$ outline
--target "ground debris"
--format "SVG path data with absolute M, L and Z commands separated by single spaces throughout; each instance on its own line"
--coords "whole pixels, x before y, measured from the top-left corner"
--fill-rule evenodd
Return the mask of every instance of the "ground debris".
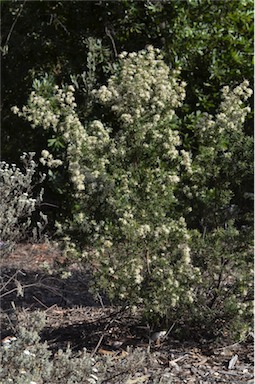
M 191 384 L 234 383 L 232 384 L 253 383 L 253 340 L 247 340 L 241 343 L 229 344 L 227 340 L 220 345 L 212 342 L 206 344 L 200 344 L 191 340 L 183 342 L 178 341 L 172 337 L 171 333 L 158 342 L 157 334 L 154 341 L 151 333 L 141 321 L 140 312 L 132 313 L 131 309 L 112 306 L 101 298 L 101 303 L 94 300 L 88 290 L 88 274 L 76 263 L 71 266 L 72 275 L 63 281 L 57 274 L 49 274 L 41 267 L 46 260 L 53 267 L 55 258 L 62 259 L 55 248 L 51 250 L 44 245 L 24 245 L 16 249 L 12 257 L 1 261 L 2 276 L 1 277 L 3 286 L 18 270 L 23 272 L 17 275 L 21 285 L 26 285 L 23 296 L 17 297 L 15 289 L 16 285 L 11 281 L 6 290 L 14 291 L 2 298 L 1 308 L 2 344 L 7 343 L 10 337 L 14 337 L 15 319 L 14 313 L 25 310 L 32 313 L 38 309 L 46 313 L 46 326 L 41 335 L 42 341 L 47 341 L 50 348 L 54 354 L 60 348 L 65 350 L 69 344 L 75 354 L 84 349 L 103 358 L 108 356 L 118 363 L 132 354 L 134 350 L 140 350 L 146 353 L 147 359 L 143 369 L 136 372 L 126 380 L 125 384 L 147 383 Z M 108 383 L 118 383 L 118 377 Z

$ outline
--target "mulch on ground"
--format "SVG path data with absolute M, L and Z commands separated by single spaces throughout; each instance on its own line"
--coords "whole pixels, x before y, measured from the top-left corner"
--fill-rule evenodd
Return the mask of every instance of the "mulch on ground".
M 11 256 L 0 261 L 1 275 L 1 309 L 2 339 L 13 334 L 16 315 L 18 311 L 25 311 L 31 313 L 37 310 L 43 311 L 46 315 L 46 326 L 41 335 L 42 340 L 46 340 L 53 353 L 60 348 L 65 350 L 69 344 L 75 354 L 84 348 L 93 354 L 106 355 L 119 359 L 136 348 L 142 349 L 151 354 L 150 365 L 144 367 L 144 383 L 150 383 L 151 372 L 159 371 L 169 378 L 169 383 L 250 383 L 254 383 L 253 368 L 254 355 L 253 350 L 253 340 L 251 336 L 239 343 L 231 343 L 227 340 L 216 341 L 203 339 L 198 342 L 193 340 L 180 341 L 174 338 L 171 333 L 164 339 L 155 341 L 151 340 L 152 331 L 142 321 L 141 312 L 133 313 L 130 308 L 122 308 L 111 305 L 103 296 L 96 301 L 89 291 L 89 275 L 82 265 L 75 263 L 67 266 L 72 275 L 63 280 L 57 272 L 66 263 L 57 247 L 47 244 L 27 244 L 18 246 Z

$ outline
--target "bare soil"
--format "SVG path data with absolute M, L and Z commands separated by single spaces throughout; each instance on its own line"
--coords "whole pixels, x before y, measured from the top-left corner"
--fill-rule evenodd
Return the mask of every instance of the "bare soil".
M 43 311 L 46 315 L 46 325 L 41 335 L 42 340 L 46 340 L 53 353 L 60 348 L 65 349 L 69 344 L 75 353 L 85 348 L 93 354 L 110 355 L 117 359 L 121 359 L 123 355 L 133 349 L 138 347 L 147 351 L 151 354 L 153 363 L 148 366 L 144 367 L 143 379 L 135 382 L 151 383 L 152 372 L 158 371 L 169 378 L 169 383 L 247 383 L 254 383 L 253 368 L 254 355 L 253 350 L 253 339 L 250 335 L 244 342 L 234 343 L 229 340 L 196 340 L 195 333 L 193 338 L 181 341 L 175 338 L 171 332 L 163 341 L 151 341 L 150 337 L 152 332 L 143 321 L 139 309 L 135 314 L 128 308 L 124 309 L 110 304 L 105 297 L 100 297 L 98 301 L 89 293 L 90 274 L 79 262 L 67 265 L 59 249 L 48 244 L 20 244 L 9 258 L 4 258 L 0 261 L 1 277 L 1 339 L 15 334 L 15 323 L 18 312 L 25 311 L 31 313 L 37 310 Z M 65 279 L 60 278 L 62 267 L 67 268 L 71 275 Z M 229 368 L 229 362 L 235 358 L 237 362 Z

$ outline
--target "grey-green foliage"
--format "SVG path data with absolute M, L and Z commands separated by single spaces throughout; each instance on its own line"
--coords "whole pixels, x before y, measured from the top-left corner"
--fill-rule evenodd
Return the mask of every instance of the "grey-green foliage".
M 81 359 L 72 358 L 70 348 L 64 354 L 60 349 L 55 356 L 54 361 L 51 359 L 52 355 L 48 348 L 48 344 L 40 342 L 40 338 L 39 333 L 45 324 L 45 317 L 42 313 L 38 312 L 25 323 L 21 323 L 17 328 L 17 340 L 9 346 L 1 348 L 1 356 L 2 360 L 1 369 L 1 384 L 8 383 L 22 384 L 41 383 L 81 383 L 87 381 L 83 381 L 83 376 L 88 377 L 90 372 L 92 363 L 87 359 L 85 353 Z
M 36 209 L 36 205 L 42 201 L 43 189 L 36 198 L 33 197 L 34 179 L 36 168 L 36 164 L 33 159 L 34 153 L 24 154 L 21 158 L 25 166 L 25 170 L 24 174 L 15 164 L 8 164 L 5 162 L 0 162 L 0 198 L 1 202 L 0 211 L 0 239 L 3 243 L 5 252 L 11 248 L 15 243 L 21 240 L 28 235 L 29 229 L 31 229 L 31 218 L 33 213 Z M 46 216 L 41 213 L 40 215 L 41 219 L 36 223 L 37 229 L 34 229 L 34 235 L 42 230 L 44 224 L 46 224 L 47 220 Z
M 38 312 L 31 316 L 26 315 L 17 325 L 17 340 L 8 346 L 1 347 L 1 357 L 0 384 L 8 383 L 25 384 L 37 383 L 35 384 L 48 383 L 54 384 L 61 383 L 90 383 L 89 378 L 93 371 L 94 360 L 89 358 L 88 354 L 84 351 L 79 358 L 73 356 L 69 347 L 65 353 L 59 349 L 52 360 L 52 352 L 49 350 L 47 342 L 41 343 L 39 333 L 45 325 L 45 316 L 42 312 Z
M 17 340 L 10 345 L 5 346 L 1 348 L 1 358 L 0 381 L 1 384 L 9 383 L 22 384 L 28 384 L 35 382 L 42 383 L 44 379 L 47 379 L 52 368 L 52 364 L 49 360 L 51 354 L 46 343 L 39 343 L 40 338 L 38 332 L 45 322 L 43 316 L 38 313 L 26 327 L 22 322 L 18 328 L 18 335 Z
M 19 320 L 17 327 L 17 339 L 10 345 L 1 347 L 0 384 L 5 384 L 9 383 L 18 384 L 76 384 L 80 383 L 87 384 L 116 383 L 129 382 L 131 378 L 142 374 L 145 364 L 150 364 L 150 355 L 146 352 L 138 348 L 134 350 L 129 350 L 121 357 L 116 360 L 114 357 L 93 355 L 84 349 L 75 355 L 68 346 L 66 351 L 59 350 L 53 355 L 48 346 L 47 342 L 41 343 L 39 333 L 45 325 L 45 314 L 41 312 L 36 312 L 32 316 L 24 312 L 23 320 Z M 152 374 L 152 383 L 158 383 L 160 378 L 160 374 Z

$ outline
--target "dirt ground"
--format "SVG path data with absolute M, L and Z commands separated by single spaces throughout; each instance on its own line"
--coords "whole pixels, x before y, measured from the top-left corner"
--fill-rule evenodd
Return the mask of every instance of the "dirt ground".
M 65 349 L 69 344 L 75 353 L 85 348 L 93 354 L 109 355 L 120 359 L 123 354 L 134 348 L 141 348 L 150 353 L 152 358 L 149 366 L 144 367 L 143 383 L 150 383 L 151 372 L 159 371 L 169 378 L 169 383 L 237 383 L 254 383 L 253 367 L 254 355 L 253 345 L 254 341 L 251 334 L 242 342 L 233 344 L 226 340 L 217 341 L 213 340 L 200 340 L 192 339 L 181 341 L 174 338 L 171 332 L 164 339 L 155 341 L 151 340 L 154 330 L 150 330 L 147 325 L 143 323 L 139 309 L 135 314 L 128 308 L 124 309 L 110 304 L 104 297 L 100 297 L 96 301 L 88 291 L 90 275 L 80 264 L 74 263 L 67 267 L 71 275 L 65 279 L 61 279 L 58 272 L 65 264 L 65 260 L 58 249 L 48 244 L 29 244 L 18 246 L 10 257 L 0 259 L 1 275 L 1 339 L 14 335 L 15 331 L 15 317 L 18 311 L 32 312 L 38 310 L 43 311 L 46 315 L 46 325 L 41 335 L 42 340 L 46 340 L 53 353 L 60 348 Z

